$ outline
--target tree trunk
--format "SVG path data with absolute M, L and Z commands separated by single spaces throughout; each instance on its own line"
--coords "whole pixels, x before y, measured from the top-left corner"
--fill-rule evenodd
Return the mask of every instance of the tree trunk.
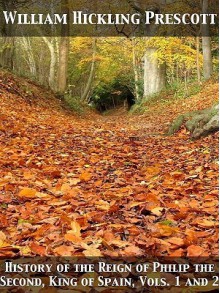
M 197 76 L 198 82 L 200 85 L 201 81 L 201 77 L 200 66 L 200 59 L 199 61 L 200 53 L 200 38 L 198 35 L 196 38 L 196 56 L 197 72 Z
M 136 60 L 136 56 L 135 47 L 136 46 L 135 42 L 135 38 L 132 38 L 132 47 L 133 63 L 134 78 L 135 82 L 135 96 L 136 100 L 139 100 L 140 99 L 139 90 L 139 79 L 138 68 Z
M 14 62 L 15 44 L 15 38 L 13 37 L 5 36 L 7 37 L 3 37 L 3 44 L 2 49 L 0 55 L 0 63 L 3 68 L 6 68 L 10 70 L 13 70 L 14 66 Z
M 69 26 L 64 24 L 63 23 L 61 30 L 61 36 L 59 50 L 59 58 L 58 77 L 58 82 L 57 86 L 58 96 L 63 97 L 65 93 L 67 86 L 67 75 L 68 65 L 69 45 L 69 39 L 68 35 L 69 31 Z M 67 0 L 62 0 L 62 12 L 67 14 L 68 16 L 68 24 L 69 22 L 69 9 L 68 4 L 69 6 L 69 1 Z
M 210 78 L 212 76 L 213 72 L 212 54 L 211 49 L 211 42 L 210 33 L 209 24 L 207 24 L 201 26 L 202 30 L 202 40 L 203 58 L 203 71 L 204 77 L 206 80 Z M 209 0 L 202 0 L 202 12 L 203 14 L 207 14 L 208 12 Z
M 58 64 L 57 60 L 56 51 L 56 43 L 54 43 L 54 39 L 53 37 L 50 41 L 47 37 L 42 36 L 44 41 L 47 45 L 50 52 L 50 67 L 48 80 L 49 86 L 53 91 L 55 91 L 57 90 L 56 85 L 56 65 Z
M 197 139 L 201 137 L 209 135 L 211 133 L 215 132 L 219 130 L 219 105 L 216 105 L 212 107 L 201 111 L 199 111 L 191 112 L 180 116 L 173 122 L 169 128 L 168 132 L 168 136 L 173 134 L 179 130 L 184 123 L 186 127 L 190 132 L 193 139 Z
M 211 38 L 209 37 L 204 36 L 205 37 L 202 37 L 203 56 L 203 69 L 204 77 L 206 80 L 210 78 L 212 76 L 213 70 L 212 58 L 211 47 Z
M 20 40 L 23 48 L 26 52 L 27 56 L 28 57 L 24 59 L 26 60 L 29 67 L 30 73 L 32 77 L 36 79 L 37 77 L 37 68 L 36 63 L 33 52 L 31 44 L 31 41 L 29 37 L 22 37 Z M 19 55 L 18 58 L 20 57 Z
M 159 64 L 158 60 L 157 59 L 154 55 L 158 49 L 154 48 L 147 48 L 147 50 L 144 57 L 144 96 L 147 97 L 151 96 L 151 95 L 159 93 L 161 90 L 165 88 L 166 82 L 165 76 L 166 76 L 165 64 Z
M 96 40 L 94 37 L 93 41 L 92 50 L 93 48 L 92 62 L 91 66 L 90 73 L 85 89 L 81 97 L 82 101 L 89 103 L 89 96 L 90 94 L 93 81 L 95 72 L 95 65 L 96 49 Z

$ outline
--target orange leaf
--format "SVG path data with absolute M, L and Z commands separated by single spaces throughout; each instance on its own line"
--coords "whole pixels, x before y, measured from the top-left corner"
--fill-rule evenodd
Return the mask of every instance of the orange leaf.
M 8 223 L 7 217 L 4 215 L 0 215 L 0 227 L 7 227 Z
M 193 245 L 192 245 L 188 247 L 187 250 L 187 256 L 190 257 L 194 257 L 205 256 L 205 254 L 204 256 L 205 252 L 203 248 L 199 246 Z
M 143 254 L 143 252 L 139 247 L 132 245 L 129 246 L 124 249 L 124 251 L 125 255 L 129 257 L 140 256 L 144 255 Z
M 34 198 L 37 192 L 35 189 L 29 188 L 26 188 L 22 189 L 19 193 L 19 197 L 30 198 Z
M 89 248 L 83 251 L 83 254 L 88 257 L 99 257 L 103 256 L 103 255 L 99 249 L 93 247 L 89 247 Z
M 36 254 L 42 256 L 44 256 L 46 251 L 46 248 L 37 244 L 37 243 L 32 242 L 29 247 L 30 247 L 31 250 Z
M 74 248 L 69 246 L 63 245 L 61 246 L 60 246 L 54 249 L 54 252 L 59 255 L 62 256 L 68 256 L 72 255 L 73 251 L 74 253 Z
M 178 257 L 176 258 L 180 257 L 183 257 L 184 253 L 184 251 L 181 247 L 180 249 L 176 250 L 169 255 L 171 257 Z
M 144 204 L 146 202 L 132 202 L 128 204 L 129 209 L 130 209 L 137 206 Z
M 166 241 L 178 247 L 181 247 L 185 245 L 183 244 L 185 244 L 183 239 L 181 238 L 175 237 L 171 237 L 173 238 L 170 238 Z
M 159 175 L 159 174 L 161 170 L 161 166 L 157 165 L 153 166 L 143 168 L 143 170 L 145 174 L 145 178 L 148 180 L 155 176 Z
M 66 241 L 69 241 L 74 243 L 78 243 L 82 241 L 82 238 L 80 237 L 78 237 L 71 233 L 66 233 L 64 237 Z
M 161 236 L 167 236 L 167 237 L 177 233 L 179 230 L 179 229 L 175 227 L 171 227 L 166 225 L 160 224 L 158 224 L 159 232 Z
M 71 233 L 75 235 L 73 236 L 80 237 L 81 237 L 81 227 L 78 222 L 74 221 L 72 221 L 71 224 L 71 230 L 72 228 Z
M 83 172 L 80 176 L 81 177 L 79 177 L 81 181 L 85 181 L 85 182 L 89 181 L 92 177 L 92 175 L 91 174 L 87 172 Z
M 97 187 L 100 187 L 102 184 L 102 180 L 98 180 L 100 181 L 97 181 L 93 184 Z
M 204 219 L 199 221 L 196 223 L 200 226 L 204 228 L 210 228 L 218 225 L 218 223 L 214 221 L 206 220 L 208 219 Z
M 6 239 L 6 235 L 1 231 L 0 232 L 0 247 L 3 247 L 5 243 Z
M 112 232 L 108 231 L 106 231 L 105 233 L 104 231 L 103 239 L 107 241 L 107 242 L 110 241 L 115 238 L 115 236 Z

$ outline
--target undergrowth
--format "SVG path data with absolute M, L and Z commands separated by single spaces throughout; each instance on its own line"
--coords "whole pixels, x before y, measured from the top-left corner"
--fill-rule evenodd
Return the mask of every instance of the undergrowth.
M 65 95 L 64 98 L 64 100 L 68 108 L 73 111 L 81 115 L 83 115 L 84 114 L 86 109 L 88 106 L 83 103 L 80 99 L 79 97 L 74 97 L 69 95 Z
M 148 97 L 143 98 L 136 102 L 136 103 L 132 108 L 130 111 L 131 114 L 142 114 L 147 111 L 148 107 L 152 104 L 161 103 L 167 104 L 172 104 L 174 100 L 187 99 L 197 94 L 202 90 L 203 84 L 200 84 L 196 81 L 193 82 L 189 84 L 188 83 L 187 88 L 186 88 L 184 83 L 174 83 L 170 85 L 168 85 L 167 89 L 163 91 L 158 94 L 152 95 Z

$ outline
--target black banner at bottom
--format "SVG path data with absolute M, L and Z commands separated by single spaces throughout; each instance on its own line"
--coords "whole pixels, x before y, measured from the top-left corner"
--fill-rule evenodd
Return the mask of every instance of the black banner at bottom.
M 34 258 L 2 259 L 0 262 L 0 292 L 68 292 L 169 292 L 219 292 L 218 260 L 209 258 L 185 259 L 181 258 L 177 259 L 172 258 L 142 259 L 133 258 L 125 259 L 90 258 L 74 257 L 65 257 L 60 258 L 50 257 L 36 257 Z

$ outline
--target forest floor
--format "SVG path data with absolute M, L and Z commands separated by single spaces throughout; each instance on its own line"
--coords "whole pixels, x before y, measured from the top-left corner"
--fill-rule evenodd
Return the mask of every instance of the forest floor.
M 102 116 L 92 113 L 80 118 L 62 107 L 62 103 L 57 100 L 49 93 L 26 81 L 7 74 L 0 74 L 0 208 L 0 256 L 11 257 L 18 255 L 51 255 L 62 256 L 66 255 L 105 256 L 145 256 L 149 255 L 190 256 L 218 256 L 218 133 L 193 142 L 184 128 L 178 133 L 170 137 L 163 135 L 169 124 L 176 116 L 194 109 L 207 108 L 218 98 L 218 84 L 207 83 L 201 93 L 187 99 L 175 100 L 153 104 L 141 115 L 129 115 L 125 112 Z

